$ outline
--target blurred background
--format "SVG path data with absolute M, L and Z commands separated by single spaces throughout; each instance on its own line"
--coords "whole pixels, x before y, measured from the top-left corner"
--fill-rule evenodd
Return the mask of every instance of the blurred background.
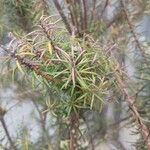
M 22 37 L 34 30 L 39 21 L 42 16 L 55 16 L 63 20 L 60 24 L 62 27 L 67 28 L 67 24 L 63 19 L 64 14 L 71 29 L 75 28 L 75 32 L 80 36 L 84 33 L 88 34 L 99 40 L 101 46 L 108 51 L 117 59 L 129 78 L 128 84 L 136 99 L 136 105 L 148 129 L 150 124 L 150 72 L 149 67 L 150 63 L 149 59 L 150 49 L 150 0 L 95 0 L 41 0 L 0 0 L 0 44 L 10 48 L 10 42 L 16 37 Z M 55 114 L 48 108 L 49 102 L 49 96 L 44 92 L 41 87 L 33 89 L 30 78 L 28 79 L 20 73 L 15 73 L 16 69 L 12 69 L 13 63 L 10 63 L 5 53 L 0 49 L 0 121 L 0 149 L 5 150 L 17 149 L 20 150 L 68 150 L 69 130 L 68 118 Z M 116 92 L 114 97 L 107 98 L 107 102 L 103 104 L 101 111 L 85 109 L 81 114 L 79 130 L 80 130 L 81 134 L 78 141 L 78 149 L 97 150 L 142 150 L 147 149 L 138 131 L 138 127 L 131 116 L 130 110 L 125 100 L 126 97 Z M 142 48 L 146 53 L 144 58 L 141 50 Z M 148 67 L 145 66 L 145 56 L 147 60 Z M 83 27 L 79 26 L 84 18 Z M 13 42 L 14 46 L 17 43 Z

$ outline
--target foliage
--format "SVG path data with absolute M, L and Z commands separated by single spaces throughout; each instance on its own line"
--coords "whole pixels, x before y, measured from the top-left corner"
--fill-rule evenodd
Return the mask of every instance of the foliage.
M 58 110 L 67 113 L 69 116 L 72 111 L 77 112 L 81 108 L 90 108 L 101 109 L 102 105 L 106 102 L 105 100 L 109 90 L 117 88 L 117 83 L 116 79 L 113 74 L 118 69 L 115 61 L 110 58 L 98 45 L 94 45 L 93 39 L 91 39 L 87 35 L 82 39 L 69 36 L 65 29 L 62 29 L 54 23 L 49 23 L 50 19 L 43 17 L 40 22 L 40 28 L 32 32 L 25 37 L 21 39 L 22 43 L 17 47 L 13 47 L 15 50 L 14 56 L 16 58 L 15 63 L 19 71 L 26 74 L 31 74 L 29 77 L 35 78 L 37 80 L 42 84 L 44 83 L 48 89 L 54 89 L 65 96 L 64 98 L 59 96 L 56 103 L 61 103 L 57 107 Z M 36 88 L 36 86 L 33 79 L 32 85 Z M 21 66 L 24 65 L 28 68 L 25 72 L 25 68 Z M 29 68 L 32 71 L 28 71 Z

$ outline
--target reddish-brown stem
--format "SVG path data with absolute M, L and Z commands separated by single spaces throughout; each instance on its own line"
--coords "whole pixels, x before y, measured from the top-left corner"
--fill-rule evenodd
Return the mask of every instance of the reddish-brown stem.
M 0 121 L 4 130 L 10 144 L 11 148 L 11 149 L 16 150 L 17 150 L 13 141 L 10 135 L 5 121 L 3 116 L 0 116 Z
M 68 7 L 70 13 L 72 25 L 75 26 L 74 15 L 71 13 L 73 13 L 71 7 L 72 3 L 71 5 L 72 2 L 70 0 L 66 0 L 66 2 L 69 6 Z
M 102 17 L 106 9 L 109 2 L 109 0 L 106 0 L 106 1 L 100 15 L 100 17 Z
M 78 17 L 77 12 L 76 8 L 77 10 L 77 5 L 76 1 L 68 0 L 66 0 L 67 4 L 69 4 L 69 7 L 68 8 L 70 13 L 72 25 L 76 28 L 77 31 L 76 32 L 77 35 L 79 32 L 79 28 Z
M 93 0 L 93 8 L 92 9 L 90 22 L 91 22 L 96 18 L 94 18 L 96 10 L 96 1 L 98 0 Z
M 80 20 L 79 21 L 81 30 L 83 30 L 83 17 L 82 13 L 83 13 L 81 0 L 77 0 L 77 3 L 79 7 L 80 15 Z
M 77 141 L 78 133 L 79 122 L 77 121 L 79 121 L 79 117 L 77 113 L 73 112 L 72 113 L 70 117 L 70 131 L 69 129 L 70 133 L 70 142 L 69 149 L 72 150 L 76 150 L 78 145 Z
M 56 8 L 60 15 L 66 27 L 66 28 L 71 35 L 72 33 L 72 31 L 69 23 L 60 5 L 58 1 L 59 0 L 53 0 L 54 3 Z
M 120 0 L 122 8 L 123 8 L 123 11 L 125 15 L 128 25 L 130 29 L 130 31 L 132 34 L 135 41 L 136 45 L 140 51 L 142 56 L 144 59 L 146 63 L 147 63 L 147 62 L 144 50 L 141 46 L 137 36 L 134 30 L 134 28 L 132 24 L 128 15 L 128 13 L 124 4 L 123 0 Z
M 139 127 L 140 132 L 143 138 L 146 143 L 148 150 L 150 150 L 150 139 L 149 132 L 150 132 L 147 127 L 144 123 L 139 113 L 137 108 L 134 103 L 135 101 L 135 99 L 129 95 L 129 93 L 125 83 L 118 77 L 117 77 L 120 88 L 121 89 L 123 94 L 125 95 L 126 99 L 127 102 L 130 109 L 131 109 L 133 118 L 135 119 Z
M 83 8 L 84 12 L 83 11 L 84 15 L 83 14 L 84 18 L 83 16 L 84 19 L 84 31 L 86 31 L 87 27 L 87 10 L 86 1 L 84 0 L 82 0 L 83 4 Z
M 48 81 L 54 81 L 54 78 L 46 73 L 41 71 L 39 66 L 34 64 L 27 59 L 23 57 L 20 57 L 20 56 L 16 54 L 11 52 L 11 50 L 6 48 L 2 46 L 0 46 L 4 51 L 8 53 L 11 57 L 12 58 L 16 59 L 20 64 L 25 66 L 27 68 L 35 72 L 36 74 L 41 76 Z
M 135 101 L 135 99 L 129 95 L 126 85 L 123 81 L 118 78 L 118 81 L 120 85 L 120 89 L 121 88 L 123 93 L 126 97 L 126 100 L 128 104 L 130 109 L 131 109 L 133 117 L 137 122 L 139 127 L 140 132 L 147 146 L 148 150 L 150 150 L 150 135 L 149 137 L 150 132 L 147 127 L 144 123 L 139 113 L 137 108 L 134 103 Z M 126 9 L 123 1 L 121 0 L 120 1 L 123 8 L 123 11 L 125 15 L 127 22 L 129 26 L 130 30 L 132 34 L 136 44 L 142 55 L 147 65 L 147 61 L 146 59 L 144 50 L 141 46 L 139 42 L 138 38 L 135 32 L 134 33 L 134 28 L 130 20 Z

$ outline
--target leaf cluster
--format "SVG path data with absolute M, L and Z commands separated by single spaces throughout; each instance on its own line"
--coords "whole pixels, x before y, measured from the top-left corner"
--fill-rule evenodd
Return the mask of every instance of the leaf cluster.
M 29 76 L 32 80 L 32 84 L 35 89 L 38 84 L 44 84 L 49 89 L 54 89 L 58 95 L 57 94 L 57 99 L 53 100 L 57 103 L 56 112 L 62 111 L 68 113 L 65 115 L 70 115 L 71 111 L 78 112 L 81 108 L 101 110 L 103 105 L 107 100 L 108 91 L 113 90 L 117 88 L 117 81 L 113 73 L 118 69 L 115 61 L 108 55 L 103 51 L 99 45 L 94 43 L 93 39 L 86 34 L 82 39 L 74 37 L 69 35 L 66 30 L 56 24 L 61 20 L 56 20 L 55 22 L 51 22 L 51 17 L 42 17 L 36 30 L 30 33 L 20 40 L 20 45 L 13 47 L 13 43 L 11 46 L 16 50 L 11 56 L 15 58 L 15 62 L 16 66 L 20 72 Z M 61 92 L 63 96 L 61 98 Z M 35 82 L 33 81 L 38 80 Z

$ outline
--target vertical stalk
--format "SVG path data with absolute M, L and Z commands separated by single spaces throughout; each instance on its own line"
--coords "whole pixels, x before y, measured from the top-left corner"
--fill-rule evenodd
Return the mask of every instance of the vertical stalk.
M 13 150 L 17 150 L 13 141 L 10 135 L 5 121 L 3 117 L 4 116 L 0 116 L 0 121 L 4 130 L 9 142 L 11 147 Z
M 69 6 L 68 7 L 69 13 L 70 11 L 71 21 L 72 25 L 74 26 L 76 31 L 75 32 L 76 35 L 79 35 L 80 33 L 80 23 L 79 18 L 78 11 L 80 11 L 80 15 L 82 10 L 81 9 L 81 5 L 80 0 L 66 0 L 66 2 Z
M 98 0 L 93 0 L 93 8 L 92 9 L 90 22 L 91 22 L 96 18 L 94 18 L 96 10 L 96 1 Z
M 78 133 L 79 121 L 79 117 L 77 113 L 73 112 L 72 113 L 70 117 L 70 141 L 69 150 L 76 150 L 78 145 L 77 141 Z
M 53 0 L 54 3 L 56 8 L 60 15 L 66 27 L 66 28 L 71 35 L 72 33 L 71 28 L 69 23 L 60 5 L 58 1 L 59 0 Z
M 79 32 L 82 32 L 83 28 L 83 14 L 81 13 L 83 13 L 81 0 L 77 0 L 77 3 L 79 11 L 80 11 L 79 16 L 80 17 L 79 22 L 80 27 L 81 31 Z
M 84 20 L 84 30 L 88 29 L 87 28 L 87 10 L 86 1 L 84 0 L 82 0 L 83 4 L 84 16 L 83 14 L 84 18 L 83 16 Z

